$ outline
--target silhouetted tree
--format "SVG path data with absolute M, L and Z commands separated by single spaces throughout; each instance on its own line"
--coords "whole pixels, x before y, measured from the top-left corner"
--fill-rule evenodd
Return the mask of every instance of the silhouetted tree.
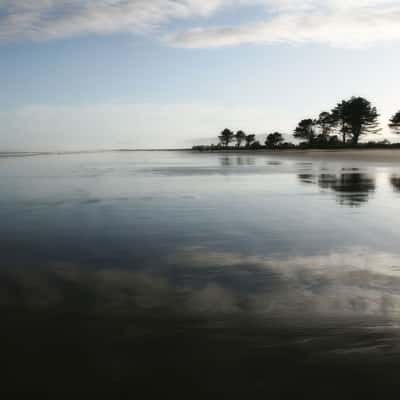
M 278 132 L 274 132 L 274 133 L 269 134 L 266 139 L 265 144 L 267 148 L 274 148 L 278 146 L 283 143 L 284 139 L 282 134 Z
M 329 136 L 328 139 L 328 145 L 331 146 L 339 146 L 340 144 L 340 140 L 338 136 L 336 135 L 332 135 L 334 136 Z
M 328 138 L 330 134 L 336 123 L 331 113 L 324 111 L 325 112 L 321 112 L 316 123 L 316 124 L 320 129 L 320 133 L 321 141 L 328 141 Z
M 250 148 L 253 149 L 261 149 L 262 147 L 262 146 L 259 141 L 255 141 L 251 144 Z
M 239 130 L 234 136 L 234 137 L 236 141 L 237 146 L 239 149 L 241 145 L 246 139 L 246 134 L 241 130 Z
M 321 133 L 318 135 L 317 135 L 313 142 L 314 145 L 322 146 L 326 146 L 328 142 L 328 137 L 327 137 Z
M 370 133 L 378 133 L 380 129 L 378 129 L 378 119 L 379 115 L 375 107 L 373 107 L 369 101 L 361 97 L 353 97 L 348 100 L 344 100 L 336 106 L 332 112 L 332 124 L 339 124 L 343 139 L 343 143 L 346 143 L 347 136 L 351 134 L 352 143 L 357 144 L 359 140 L 360 136 Z
M 344 109 L 346 105 L 346 101 L 343 100 L 341 103 L 338 103 L 331 113 L 332 121 L 332 125 L 338 127 L 340 133 L 342 137 L 342 142 L 344 145 L 347 141 L 347 138 L 350 133 L 350 130 L 348 125 L 344 117 Z
M 397 134 L 400 134 L 400 111 L 398 111 L 390 120 L 389 126 L 392 131 Z
M 245 142 L 246 140 L 246 147 L 250 147 L 251 145 L 255 140 L 255 135 L 253 134 L 248 134 L 250 135 L 246 135 Z
M 231 142 L 232 142 L 234 138 L 234 134 L 231 130 L 227 129 L 224 129 L 221 133 L 219 137 L 219 139 L 222 145 L 223 145 L 226 147 L 228 147 Z
M 345 119 L 344 112 L 346 105 L 347 104 L 345 100 L 343 100 L 339 103 L 338 103 L 331 113 L 332 117 L 332 119 L 336 125 L 339 129 L 339 131 L 342 137 L 342 142 L 343 144 L 347 143 L 348 136 L 350 135 L 350 130 L 348 125 Z
M 316 136 L 315 127 L 315 120 L 311 119 L 305 119 L 301 121 L 300 121 L 294 132 L 293 136 L 296 138 L 300 139 L 304 139 L 310 144 L 313 142 Z
M 290 142 L 283 142 L 280 146 L 281 149 L 291 149 L 296 147 L 296 145 Z

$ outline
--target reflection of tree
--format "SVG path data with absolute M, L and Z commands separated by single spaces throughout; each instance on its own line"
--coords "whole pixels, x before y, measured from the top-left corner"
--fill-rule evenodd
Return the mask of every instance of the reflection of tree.
M 346 174 L 341 174 L 337 177 L 332 175 L 324 176 L 321 175 L 319 182 L 321 187 L 325 188 L 329 188 L 336 191 L 339 203 L 343 205 L 354 206 L 359 206 L 364 202 L 368 201 L 369 195 L 375 191 L 375 182 L 373 178 L 361 173 L 348 173 Z
M 335 192 L 337 200 L 340 204 L 352 207 L 360 206 L 363 203 L 368 201 L 370 194 L 375 191 L 375 180 L 371 177 L 362 173 L 342 173 L 340 174 L 322 174 L 318 175 L 308 174 L 302 174 L 298 176 L 301 182 L 309 184 L 318 184 L 323 189 L 329 189 Z M 399 180 L 399 191 L 400 189 L 400 178 Z
M 232 165 L 232 161 L 230 157 L 222 157 L 220 158 L 221 166 L 228 167 Z
M 315 175 L 311 174 L 299 174 L 298 177 L 301 182 L 307 184 L 316 184 L 317 182 L 317 178 Z
M 220 158 L 220 160 L 221 166 L 225 167 L 238 166 L 250 166 L 255 164 L 255 159 L 251 157 L 242 157 L 240 156 L 235 158 L 227 156 L 225 156 Z
M 400 175 L 393 175 L 392 177 L 391 175 L 390 181 L 395 191 L 400 192 Z

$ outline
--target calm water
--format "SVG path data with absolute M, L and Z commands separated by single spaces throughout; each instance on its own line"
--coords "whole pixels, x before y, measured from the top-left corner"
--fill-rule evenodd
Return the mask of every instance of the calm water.
M 249 396 L 339 398 L 379 398 L 383 395 L 400 393 L 398 374 L 400 363 L 400 163 L 373 162 L 275 155 L 203 154 L 184 152 L 111 152 L 107 153 L 0 157 L 0 288 L 2 392 L 46 392 L 61 397 L 73 394 L 136 395 L 145 398 L 169 393 L 188 398 L 211 396 Z

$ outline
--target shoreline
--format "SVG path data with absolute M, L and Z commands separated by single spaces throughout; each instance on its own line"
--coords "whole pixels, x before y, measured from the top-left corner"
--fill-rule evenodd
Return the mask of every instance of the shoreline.
M 265 155 L 277 157 L 309 158 L 316 159 L 338 159 L 364 161 L 387 162 L 400 162 L 400 148 L 384 148 L 376 149 L 360 148 L 356 149 L 280 149 L 276 150 L 264 149 L 251 150 L 247 149 L 233 149 L 225 150 L 223 149 L 198 151 L 200 150 L 191 150 L 191 152 L 200 154 L 247 155 Z
M 68 151 L 62 152 L 58 151 L 50 152 L 0 152 L 0 158 L 11 158 L 49 156 L 57 156 L 85 154 L 112 153 L 127 153 L 148 152 L 155 153 L 174 152 L 195 154 L 202 155 L 208 155 L 212 154 L 229 156 L 227 155 L 265 156 L 269 156 L 273 157 L 310 159 L 321 160 L 340 160 L 359 161 L 382 162 L 396 162 L 400 163 L 400 148 L 361 148 L 317 149 L 248 149 L 244 148 L 238 149 L 220 149 L 210 150 L 184 149 L 150 149 L 146 150 L 142 149 L 117 149 L 103 150 L 81 151 Z

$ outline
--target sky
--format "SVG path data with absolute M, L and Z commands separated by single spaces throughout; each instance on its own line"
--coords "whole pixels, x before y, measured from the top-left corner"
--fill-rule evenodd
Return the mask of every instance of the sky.
M 363 96 L 369 99 L 381 114 L 382 136 L 396 140 L 387 129 L 388 118 L 400 109 L 400 81 L 398 77 L 400 62 L 400 1 L 390 0 L 70 0 L 0 0 L 0 151 L 92 150 L 118 148 L 172 148 L 187 147 L 197 143 L 217 143 L 216 136 L 224 127 L 262 135 L 278 130 L 290 136 L 299 120 L 315 117 L 322 111 L 331 109 L 339 100 L 353 96 Z

